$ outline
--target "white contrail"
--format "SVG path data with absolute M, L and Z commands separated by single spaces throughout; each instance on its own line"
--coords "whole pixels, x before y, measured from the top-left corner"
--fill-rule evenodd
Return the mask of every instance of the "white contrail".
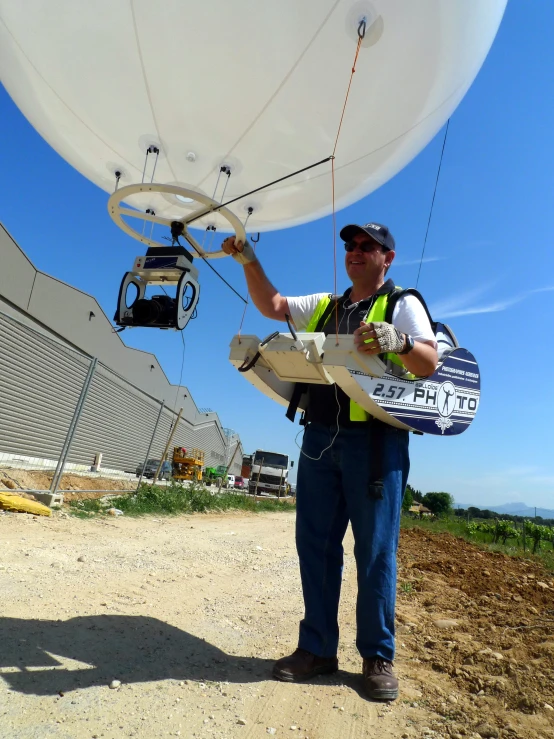
M 433 262 L 442 261 L 446 259 L 446 257 L 427 257 L 422 260 L 418 259 L 408 260 L 403 261 L 401 260 L 395 260 L 393 264 L 394 267 L 401 267 L 417 265 L 421 263 L 429 263 Z
M 443 319 L 468 315 L 489 313 L 502 311 L 512 306 L 521 302 L 531 295 L 539 293 L 554 291 L 554 286 L 549 286 L 526 291 L 511 297 L 484 304 L 471 305 L 470 303 L 490 288 L 489 284 L 463 294 L 433 305 L 431 309 L 432 314 Z

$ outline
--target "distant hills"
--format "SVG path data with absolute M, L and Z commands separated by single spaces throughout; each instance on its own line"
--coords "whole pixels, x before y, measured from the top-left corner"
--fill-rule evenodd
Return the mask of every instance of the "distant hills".
M 503 514 L 515 515 L 533 519 L 534 515 L 547 519 L 554 519 L 554 509 L 536 508 L 536 514 L 534 507 L 528 506 L 522 502 L 508 503 L 496 506 L 490 505 L 456 502 L 454 506 L 466 509 L 470 507 L 475 507 L 484 510 L 489 510 Z

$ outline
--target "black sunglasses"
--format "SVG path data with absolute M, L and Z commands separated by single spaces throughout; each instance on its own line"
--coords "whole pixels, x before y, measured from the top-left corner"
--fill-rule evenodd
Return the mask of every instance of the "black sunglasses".
M 345 243 L 344 246 L 346 252 L 352 252 L 358 247 L 363 253 L 368 253 L 372 251 L 377 248 L 380 248 L 383 253 L 389 250 L 382 245 L 375 241 L 365 241 L 361 243 L 351 241 Z

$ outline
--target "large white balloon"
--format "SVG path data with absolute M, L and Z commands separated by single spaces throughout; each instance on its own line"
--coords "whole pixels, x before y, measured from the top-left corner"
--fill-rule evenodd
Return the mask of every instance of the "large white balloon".
M 121 186 L 141 181 L 148 146 L 160 148 L 154 180 L 164 184 L 182 185 L 212 196 L 221 165 L 228 165 L 232 171 L 225 194 L 225 201 L 331 155 L 353 60 L 360 20 L 366 18 L 367 31 L 360 53 L 336 155 L 336 202 L 339 209 L 367 195 L 398 172 L 426 145 L 453 112 L 474 79 L 492 43 L 507 0 L 201 0 L 23 0 L 0 0 L 0 71 L 9 94 L 39 133 L 74 167 L 104 190 L 113 192 L 116 170 L 122 172 Z M 325 164 L 235 204 L 232 209 L 242 218 L 249 207 L 255 208 L 248 228 L 264 230 L 297 225 L 331 212 L 330 164 Z M 133 195 L 127 202 L 143 210 L 148 206 L 164 217 L 182 217 L 192 205 L 167 194 Z M 196 225 L 229 228 L 228 222 L 212 214 Z M 149 182 L 156 156 L 149 155 L 146 176 Z M 222 176 L 217 197 L 228 177 Z

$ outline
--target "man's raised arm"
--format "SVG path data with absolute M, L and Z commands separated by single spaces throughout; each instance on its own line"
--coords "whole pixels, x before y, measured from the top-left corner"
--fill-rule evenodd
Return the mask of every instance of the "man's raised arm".
M 290 315 L 287 299 L 280 294 L 268 279 L 250 244 L 235 241 L 235 236 L 230 236 L 223 241 L 222 248 L 225 253 L 231 255 L 235 260 L 243 265 L 249 293 L 254 304 L 263 316 L 274 320 L 285 321 L 285 314 Z

